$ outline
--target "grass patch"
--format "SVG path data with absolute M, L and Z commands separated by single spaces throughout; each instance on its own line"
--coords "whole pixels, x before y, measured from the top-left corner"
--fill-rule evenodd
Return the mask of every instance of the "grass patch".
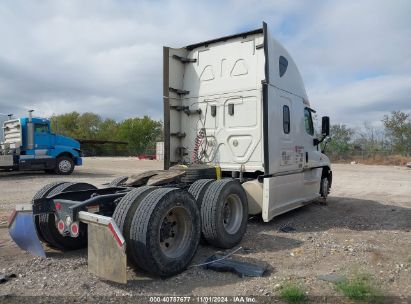
M 368 274 L 363 273 L 359 273 L 354 275 L 351 279 L 344 279 L 343 281 L 336 283 L 336 288 L 340 291 L 347 297 L 353 300 L 365 301 L 370 302 L 377 302 L 379 295 L 373 283 L 372 277 Z
M 307 298 L 306 297 L 304 288 L 301 285 L 293 283 L 289 283 L 285 285 L 281 288 L 280 294 L 280 298 L 288 303 L 294 303 L 292 304 L 302 303 L 306 302 Z

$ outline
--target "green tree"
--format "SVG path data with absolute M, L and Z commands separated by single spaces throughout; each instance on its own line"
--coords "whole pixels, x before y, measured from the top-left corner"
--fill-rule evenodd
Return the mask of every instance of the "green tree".
M 334 124 L 336 125 L 331 125 L 330 130 L 330 134 L 331 140 L 328 146 L 328 149 L 332 154 L 337 155 L 339 159 L 346 157 L 348 152 L 350 151 L 352 145 L 351 141 L 354 134 L 354 130 L 350 128 L 343 124 Z
M 103 119 L 97 114 L 88 112 L 81 114 L 77 112 L 65 113 L 67 114 L 56 115 L 51 118 L 52 130 L 57 133 L 78 139 L 90 139 L 116 141 L 123 141 L 129 143 L 128 146 L 112 144 L 98 145 L 92 144 L 88 144 L 84 146 L 92 155 L 101 155 L 106 154 L 116 155 L 128 153 L 135 154 L 143 153 L 147 149 L 154 149 L 156 141 L 162 140 L 163 132 L 162 122 L 154 120 L 147 116 L 127 119 L 119 122 L 109 118 Z
M 108 118 L 101 122 L 99 128 L 98 138 L 100 139 L 109 140 L 118 140 L 119 138 L 119 125 L 115 120 Z
M 55 115 L 51 117 L 51 125 L 53 132 L 65 135 L 71 137 L 77 137 L 77 129 L 78 121 L 80 114 L 77 112 L 70 112 L 72 113 L 68 113 L 59 115 Z
M 96 114 L 88 112 L 82 114 L 78 117 L 77 126 L 77 133 L 79 138 L 86 139 L 98 139 L 99 137 L 100 126 L 102 122 L 102 120 L 100 116 Z
M 146 149 L 155 147 L 155 143 L 159 136 L 161 136 L 162 128 L 162 123 L 158 121 L 152 120 L 149 116 L 145 116 L 142 118 L 133 118 L 127 119 L 123 121 L 119 124 L 119 138 L 129 143 L 128 147 L 131 153 L 136 154 L 142 153 Z
M 102 121 L 101 117 L 96 114 L 88 112 L 81 114 L 77 112 L 68 113 L 59 115 L 55 115 L 51 117 L 51 122 L 52 130 L 56 133 L 76 138 L 87 139 L 97 139 L 99 136 L 99 132 Z
M 394 111 L 389 115 L 385 115 L 382 121 L 387 132 L 391 139 L 393 145 L 394 151 L 408 156 L 411 154 L 411 127 L 410 114 L 405 113 L 401 111 Z

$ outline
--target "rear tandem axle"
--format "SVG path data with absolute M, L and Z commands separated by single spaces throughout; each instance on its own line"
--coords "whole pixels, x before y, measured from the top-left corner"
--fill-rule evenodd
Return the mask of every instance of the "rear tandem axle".
M 127 282 L 126 273 L 126 264 L 127 260 L 134 266 L 145 273 L 157 276 L 166 277 L 182 272 L 191 261 L 198 247 L 200 237 L 212 245 L 222 248 L 231 248 L 240 242 L 246 230 L 248 214 L 247 197 L 238 179 L 227 178 L 222 180 L 210 179 L 200 179 L 192 183 L 168 183 L 167 185 L 130 187 L 118 185 L 100 189 L 85 183 L 68 183 L 60 182 L 47 185 L 36 194 L 31 205 L 17 206 L 9 224 L 11 236 L 20 247 L 37 255 L 46 256 L 39 240 L 49 246 L 62 250 L 70 250 L 82 248 L 88 245 L 88 262 L 90 271 L 103 278 L 123 283 Z

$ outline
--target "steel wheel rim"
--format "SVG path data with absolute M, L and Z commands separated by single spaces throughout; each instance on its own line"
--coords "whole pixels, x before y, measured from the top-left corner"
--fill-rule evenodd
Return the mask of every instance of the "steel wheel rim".
M 67 160 L 63 160 L 59 162 L 59 167 L 60 171 L 65 172 L 69 172 L 71 168 L 71 163 Z
M 242 221 L 243 217 L 243 210 L 241 200 L 239 196 L 235 194 L 231 194 L 227 196 L 224 202 L 223 211 L 223 224 L 224 228 L 228 234 L 233 234 L 237 233 L 241 226 Z
M 191 232 L 193 229 L 189 213 L 187 209 L 181 206 L 174 206 L 168 211 L 161 221 L 159 229 L 159 240 L 160 248 L 163 254 L 169 258 L 177 258 L 183 255 L 190 246 Z

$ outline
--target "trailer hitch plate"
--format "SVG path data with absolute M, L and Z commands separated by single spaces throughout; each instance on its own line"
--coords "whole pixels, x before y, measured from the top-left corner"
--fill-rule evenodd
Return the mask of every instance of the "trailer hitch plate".
M 83 211 L 79 212 L 79 220 L 88 224 L 88 270 L 92 273 L 103 279 L 125 284 L 127 281 L 127 267 L 126 246 L 124 238 L 121 232 L 112 218 Z
M 32 211 L 32 204 L 22 204 L 16 206 L 11 215 L 9 219 L 9 233 L 14 242 L 23 250 L 30 252 L 31 254 L 45 258 L 46 256 L 45 252 L 40 241 L 36 230 L 34 217 Z

